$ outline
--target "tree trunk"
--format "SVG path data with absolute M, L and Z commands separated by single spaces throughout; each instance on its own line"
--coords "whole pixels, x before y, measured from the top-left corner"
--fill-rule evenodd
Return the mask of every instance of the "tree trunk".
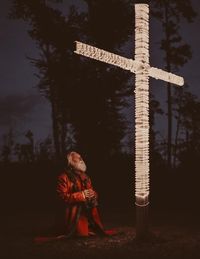
M 181 91 L 179 98 L 179 109 L 178 113 L 177 124 L 175 136 L 174 154 L 172 155 L 174 155 L 173 160 L 173 166 L 175 169 L 176 165 L 177 152 L 178 140 L 179 133 L 181 122 L 181 113 L 180 111 L 182 103 L 183 92 Z
M 171 85 L 169 82 L 167 85 L 167 96 L 168 112 L 168 136 L 167 153 L 167 161 L 169 168 L 171 168 L 172 154 L 172 110 L 171 93 Z M 168 71 L 170 71 L 169 69 Z
M 57 106 L 56 101 L 53 96 L 51 99 L 52 115 L 52 123 L 53 133 L 54 147 L 55 151 L 56 159 L 60 159 L 61 155 L 61 145 L 59 136 L 60 136 L 59 122 L 57 116 Z
M 173 155 L 173 167 L 175 168 L 176 167 L 176 163 L 177 151 L 178 142 L 178 138 L 180 127 L 180 114 L 179 112 L 179 116 L 177 120 L 177 124 L 175 138 L 174 155 L 173 153 L 174 157 Z
M 62 150 L 62 155 L 64 155 L 66 151 L 66 125 L 64 119 L 62 119 L 61 132 L 61 145 L 62 149 L 61 152 Z
M 52 120 L 52 124 L 53 138 L 55 153 L 56 159 L 59 160 L 61 156 L 61 143 L 60 139 L 61 139 L 60 135 L 61 133 L 59 119 L 59 113 L 57 95 L 54 83 L 52 80 L 52 83 L 50 78 L 50 86 L 49 84 L 50 96 L 51 110 Z M 51 64 L 51 55 L 48 43 L 44 48 L 43 51 L 43 53 L 46 58 L 46 60 L 47 64 Z
M 171 84 L 169 83 L 167 83 L 167 96 L 168 114 L 168 134 L 167 153 L 167 163 L 169 168 L 171 169 L 172 161 L 172 109 L 171 90 Z M 168 72 L 171 72 L 170 55 L 170 38 L 168 25 L 169 23 L 169 14 L 168 5 L 166 2 L 165 9 L 165 27 L 166 45 L 166 68 Z

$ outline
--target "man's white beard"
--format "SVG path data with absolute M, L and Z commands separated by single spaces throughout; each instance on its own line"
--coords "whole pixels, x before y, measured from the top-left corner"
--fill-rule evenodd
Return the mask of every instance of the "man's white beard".
M 72 163 L 72 167 L 77 171 L 85 172 L 87 168 L 85 163 L 83 162 L 85 161 L 79 161 L 81 162 L 76 163 L 78 162 L 74 163 Z

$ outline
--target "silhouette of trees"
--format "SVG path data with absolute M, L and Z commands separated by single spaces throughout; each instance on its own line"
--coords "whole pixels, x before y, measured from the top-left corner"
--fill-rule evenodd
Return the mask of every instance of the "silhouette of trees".
M 15 162 L 22 164 L 33 164 L 43 162 L 48 162 L 54 159 L 54 156 L 52 140 L 49 136 L 44 139 L 45 140 L 35 142 L 33 133 L 30 129 L 25 132 L 26 133 L 20 134 L 15 132 L 11 128 L 3 137 L 3 144 L 1 150 L 1 152 L 0 161 L 4 163 L 5 164 L 11 164 L 12 162 L 17 163 Z
M 67 149 L 77 149 L 88 156 L 93 161 L 98 157 L 110 157 L 122 151 L 122 140 L 127 132 L 127 122 L 123 113 L 124 108 L 131 104 L 126 98 L 132 96 L 132 82 L 130 74 L 117 68 L 92 60 L 74 54 L 74 40 L 80 40 L 107 50 L 124 55 L 122 46 L 133 36 L 134 21 L 133 17 L 135 1 L 112 0 L 112 1 L 83 0 L 87 7 L 85 12 L 77 11 L 75 6 L 71 6 L 67 18 L 51 2 L 63 2 L 61 1 L 47 1 L 37 0 L 33 1 L 19 0 L 14 0 L 11 12 L 11 18 L 21 19 L 30 24 L 28 34 L 35 42 L 38 49 L 38 57 L 29 58 L 31 63 L 37 67 L 39 81 L 38 86 L 41 93 L 50 101 L 52 110 L 52 120 L 54 147 L 57 158 L 61 157 Z M 153 9 L 152 13 L 162 24 L 164 31 L 164 37 L 160 44 L 165 53 L 166 70 L 170 71 L 178 68 L 186 63 L 191 56 L 190 46 L 182 39 L 180 31 L 180 24 L 183 18 L 189 22 L 193 21 L 195 13 L 189 0 L 172 2 L 168 0 L 156 1 L 152 1 Z M 177 121 L 176 138 L 174 145 L 174 165 L 179 147 L 178 140 L 179 132 L 182 125 L 179 117 L 182 112 L 179 108 L 182 101 L 178 92 L 174 93 L 176 99 L 172 99 L 172 90 L 169 83 L 167 88 L 168 100 L 168 148 L 167 155 L 168 165 L 171 166 L 172 154 L 172 113 L 174 107 Z M 155 113 L 162 113 L 158 101 L 151 99 L 151 110 L 150 118 L 151 130 L 151 140 L 152 149 L 158 153 L 158 148 L 155 137 L 157 133 L 153 131 Z M 41 145 L 41 154 L 44 145 L 47 150 L 48 142 Z M 51 157 L 47 153 L 44 157 Z
M 166 53 L 164 58 L 166 65 L 166 70 L 169 71 L 177 70 L 178 68 L 182 66 L 191 58 L 192 54 L 190 46 L 185 42 L 181 35 L 180 24 L 184 18 L 187 22 L 193 22 L 196 15 L 196 13 L 193 8 L 190 0 L 177 1 L 165 0 L 152 0 L 153 8 L 152 14 L 161 22 L 163 29 L 164 33 L 164 37 L 161 42 L 161 49 Z M 167 114 L 168 118 L 168 133 L 167 156 L 168 166 L 171 167 L 172 163 L 172 120 L 173 116 L 172 107 L 172 91 L 171 84 L 167 82 L 167 100 L 168 110 Z
M 71 9 L 67 23 L 61 12 L 52 8 L 43 1 L 39 0 L 33 1 L 17 0 L 13 2 L 13 8 L 11 12 L 11 16 L 16 19 L 22 19 L 29 23 L 30 27 L 29 34 L 31 38 L 35 41 L 39 52 L 39 58 L 30 58 L 31 62 L 38 68 L 38 73 L 37 75 L 40 80 L 38 86 L 42 94 L 50 101 L 52 110 L 52 121 L 54 144 L 56 156 L 59 158 L 65 149 L 65 142 L 66 130 L 65 121 L 68 114 L 67 107 L 62 97 L 62 87 L 68 87 L 68 82 L 66 82 L 67 76 L 70 73 L 69 68 L 72 52 L 72 45 L 75 38 L 74 32 L 75 34 L 76 29 L 72 29 L 72 25 L 76 25 L 72 19 L 76 20 L 77 16 L 74 8 Z
M 24 136 L 28 141 L 29 142 L 24 144 L 16 143 L 14 147 L 14 151 L 18 161 L 21 163 L 30 163 L 34 162 L 35 158 L 34 145 L 34 139 L 33 134 L 31 130 L 28 130 L 25 134 Z
M 35 148 L 35 154 L 36 162 L 47 162 L 53 160 L 53 152 L 52 139 L 49 137 L 47 137 L 47 138 L 43 140 L 44 141 L 38 143 L 38 144 Z
M 200 125 L 200 102 L 196 96 L 187 91 L 182 91 L 181 101 L 177 110 L 176 109 L 176 113 L 178 117 L 179 126 L 179 130 L 177 133 L 176 149 L 176 154 L 174 163 L 176 166 L 176 162 L 184 164 L 192 161 L 198 161 L 198 160 L 200 156 L 200 133 L 199 129 Z
M 13 130 L 11 127 L 8 132 L 3 135 L 3 144 L 1 154 L 1 160 L 5 163 L 9 163 L 12 159 L 13 153 L 14 141 Z
M 126 103 L 123 97 L 130 93 L 130 89 L 127 85 L 129 78 L 126 73 L 115 68 L 79 57 L 73 53 L 75 40 L 81 39 L 109 50 L 119 53 L 122 45 L 128 38 L 133 27 L 132 11 L 129 5 L 134 1 L 86 1 L 88 8 L 88 13 L 78 13 L 74 7 L 71 7 L 67 18 L 59 11 L 53 8 L 46 2 L 37 0 L 33 2 L 29 2 L 24 0 L 13 0 L 12 17 L 16 19 L 22 19 L 29 23 L 30 27 L 29 34 L 36 43 L 40 54 L 39 58 L 30 58 L 31 62 L 38 68 L 39 86 L 41 93 L 45 95 L 51 103 L 54 140 L 54 144 L 57 156 L 60 157 L 69 146 L 74 147 L 91 155 L 94 157 L 95 153 L 111 155 L 121 150 L 120 141 L 123 136 L 125 126 L 123 116 L 120 112 Z M 71 138 L 67 131 L 70 127 Z M 67 139 L 71 143 L 66 143 Z
M 161 156 L 160 150 L 160 146 L 158 142 L 156 140 L 156 136 L 158 135 L 159 131 L 154 129 L 155 123 L 156 115 L 163 115 L 164 112 L 163 111 L 160 106 L 160 103 L 156 100 L 155 99 L 153 95 L 150 95 L 150 116 L 149 120 L 150 124 L 150 165 L 151 163 L 153 167 L 156 167 L 159 163 L 163 161 L 162 154 Z

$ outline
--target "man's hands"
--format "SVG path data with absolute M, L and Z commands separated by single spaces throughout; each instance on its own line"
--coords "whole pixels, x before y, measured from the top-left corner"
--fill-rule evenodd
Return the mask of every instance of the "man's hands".
M 83 191 L 84 195 L 87 201 L 88 199 L 89 201 L 93 199 L 97 199 L 97 193 L 92 189 L 87 189 Z

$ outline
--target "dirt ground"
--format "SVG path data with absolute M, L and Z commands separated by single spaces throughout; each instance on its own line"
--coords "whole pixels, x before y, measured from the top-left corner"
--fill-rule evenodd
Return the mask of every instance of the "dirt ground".
M 189 212 L 167 212 L 156 212 L 151 214 L 150 223 L 150 230 L 152 234 L 148 240 L 140 241 L 135 238 L 135 221 L 133 213 L 115 211 L 104 214 L 103 220 L 106 228 L 114 228 L 119 231 L 118 235 L 111 237 L 96 237 L 82 238 L 54 241 L 42 244 L 35 244 L 33 241 L 35 235 L 39 232 L 52 224 L 54 216 L 49 213 L 31 213 L 33 212 L 19 213 L 1 217 L 2 228 L 1 235 L 1 253 L 0 258 L 5 259 L 23 259 L 58 258 L 56 259 L 67 258 L 73 259 L 78 258 L 110 258 L 150 258 L 155 259 L 172 258 L 187 258 L 189 259 L 200 258 L 200 231 L 199 216 Z

